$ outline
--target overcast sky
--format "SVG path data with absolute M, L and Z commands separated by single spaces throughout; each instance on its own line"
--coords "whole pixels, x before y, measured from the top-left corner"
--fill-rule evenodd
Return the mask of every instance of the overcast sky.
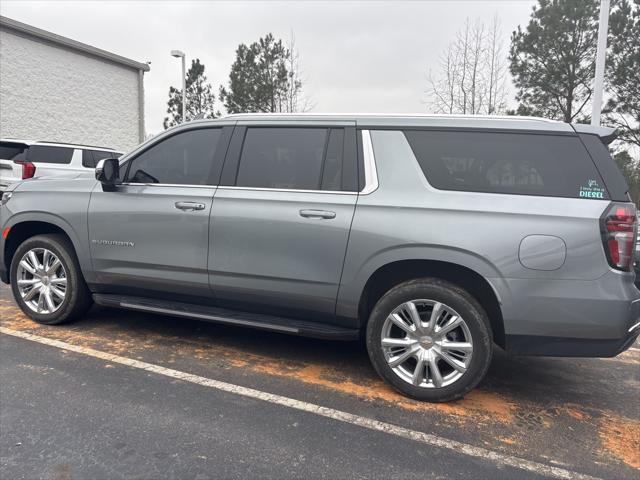
M 188 62 L 197 57 L 205 64 L 207 77 L 217 93 L 219 84 L 228 82 L 228 75 L 238 44 L 252 42 L 269 32 L 285 40 L 294 32 L 305 79 L 304 91 L 315 103 L 314 112 L 374 112 L 423 113 L 429 110 L 425 103 L 429 70 L 437 71 L 438 57 L 467 18 L 489 22 L 495 14 L 501 20 L 506 51 L 510 34 L 516 27 L 527 23 L 534 0 L 400 1 L 317 1 L 311 2 L 275 1 L 227 2 L 203 1 L 4 1 L 0 2 L 0 14 L 141 62 L 151 61 L 151 70 L 145 76 L 147 130 L 152 133 L 161 130 L 170 85 L 180 86 L 180 62 L 168 54 L 173 48 L 186 51 Z

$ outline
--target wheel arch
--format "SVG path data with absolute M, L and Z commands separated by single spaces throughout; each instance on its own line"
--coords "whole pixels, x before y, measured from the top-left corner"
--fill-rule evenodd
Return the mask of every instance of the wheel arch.
M 359 325 L 363 327 L 367 322 L 369 315 L 375 304 L 390 288 L 403 282 L 419 278 L 428 277 L 439 278 L 455 284 L 469 292 L 480 304 L 485 310 L 489 318 L 494 342 L 504 349 L 505 343 L 505 332 L 500 299 L 493 285 L 482 275 L 475 270 L 467 266 L 447 261 L 426 259 L 402 259 L 389 262 L 378 267 L 368 278 L 360 294 L 357 308 Z
M 19 245 L 29 238 L 37 235 L 48 234 L 59 234 L 64 236 L 70 241 L 73 246 L 82 270 L 85 271 L 85 265 L 83 265 L 83 258 L 86 257 L 83 253 L 82 243 L 73 229 L 66 221 L 61 218 L 51 214 L 43 214 L 41 215 L 17 215 L 11 219 L 11 221 L 4 226 L 10 228 L 8 235 L 4 240 L 4 248 L 2 253 L 4 264 L 8 272 L 10 268 L 13 257 Z

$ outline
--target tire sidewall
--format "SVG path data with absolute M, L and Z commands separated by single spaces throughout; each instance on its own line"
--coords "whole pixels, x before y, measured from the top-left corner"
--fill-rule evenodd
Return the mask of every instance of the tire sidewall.
M 465 291 L 447 282 L 436 280 L 414 280 L 394 287 L 378 301 L 371 313 L 366 332 L 366 344 L 370 359 L 379 375 L 401 393 L 416 399 L 432 401 L 447 401 L 462 397 L 477 385 L 486 374 L 491 360 L 493 347 L 490 327 L 486 314 L 474 298 Z M 452 384 L 441 388 L 432 388 L 416 387 L 406 382 L 395 374 L 385 359 L 381 344 L 381 334 L 384 321 L 391 312 L 404 302 L 419 299 L 434 300 L 443 303 L 452 308 L 465 320 L 473 339 L 473 353 L 469 367 L 462 377 Z
M 13 257 L 10 269 L 10 274 L 11 286 L 14 298 L 21 310 L 29 317 L 38 323 L 52 325 L 62 323 L 68 319 L 73 311 L 78 300 L 79 282 L 80 284 L 79 271 L 73 258 L 66 245 L 49 236 L 37 236 L 23 242 L 18 248 Z M 65 270 L 67 281 L 67 292 L 62 304 L 56 311 L 51 314 L 40 314 L 30 309 L 22 299 L 17 284 L 17 271 L 19 263 L 25 254 L 35 248 L 45 248 L 53 252 L 60 260 Z

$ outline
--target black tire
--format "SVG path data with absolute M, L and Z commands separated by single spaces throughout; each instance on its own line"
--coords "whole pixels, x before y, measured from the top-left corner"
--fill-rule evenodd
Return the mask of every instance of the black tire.
M 366 342 L 368 354 L 373 365 L 378 374 L 396 390 L 404 395 L 419 400 L 434 402 L 445 402 L 461 398 L 480 383 L 485 376 L 491 362 L 493 347 L 491 327 L 486 313 L 475 298 L 461 288 L 451 283 L 436 278 L 423 278 L 405 282 L 394 287 L 381 297 L 371 312 L 366 331 Z M 381 342 L 382 331 L 386 318 L 402 303 L 418 299 L 426 299 L 440 302 L 454 309 L 464 320 L 471 334 L 473 345 L 473 352 L 466 371 L 452 384 L 438 388 L 418 387 L 407 382 L 395 373 L 385 358 Z
M 47 234 L 32 237 L 24 241 L 17 249 L 12 260 L 10 270 L 10 278 L 13 295 L 16 302 L 23 312 L 36 322 L 47 325 L 56 325 L 73 321 L 83 316 L 92 305 L 92 299 L 91 294 L 85 282 L 72 244 L 65 236 L 58 234 Z M 65 270 L 67 279 L 67 291 L 64 299 L 58 308 L 52 313 L 38 313 L 29 308 L 19 293 L 17 273 L 19 263 L 25 254 L 35 248 L 45 248 L 56 254 Z

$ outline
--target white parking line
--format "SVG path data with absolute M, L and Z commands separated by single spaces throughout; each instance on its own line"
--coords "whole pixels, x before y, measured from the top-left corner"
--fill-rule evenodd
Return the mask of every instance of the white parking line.
M 314 414 L 334 420 L 393 435 L 418 442 L 427 445 L 450 450 L 470 456 L 486 460 L 496 464 L 520 469 L 540 475 L 561 479 L 586 480 L 599 480 L 595 477 L 568 470 L 508 455 L 445 438 L 338 410 L 286 397 L 212 379 L 109 353 L 11 329 L 0 327 L 1 333 L 110 362 L 115 363 L 226 392 L 275 404 Z

